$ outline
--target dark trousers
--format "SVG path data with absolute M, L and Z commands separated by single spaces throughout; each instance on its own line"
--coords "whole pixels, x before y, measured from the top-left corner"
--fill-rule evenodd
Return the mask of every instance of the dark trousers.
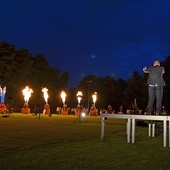
M 149 91 L 148 95 L 149 94 L 148 111 L 150 115 L 151 114 L 153 113 L 153 105 L 156 97 L 156 109 L 158 114 L 161 114 L 162 103 L 163 93 L 163 86 L 153 86 L 155 87 L 149 86 L 148 91 Z

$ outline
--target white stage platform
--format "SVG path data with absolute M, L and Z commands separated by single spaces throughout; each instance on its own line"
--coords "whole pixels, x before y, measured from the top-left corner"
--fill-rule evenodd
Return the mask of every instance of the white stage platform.
M 150 136 L 154 137 L 155 135 L 155 123 L 151 123 L 150 123 L 152 119 L 153 122 L 156 121 L 162 121 L 163 123 L 163 146 L 166 147 L 167 143 L 167 136 L 169 136 L 169 148 L 170 146 L 170 127 L 169 125 L 168 131 L 169 131 L 167 135 L 167 125 L 170 124 L 170 116 L 166 116 L 148 115 L 142 115 L 124 114 L 101 114 L 101 139 L 104 139 L 105 123 L 108 121 L 104 118 L 125 119 L 127 120 L 126 130 L 127 138 L 127 143 L 135 143 L 135 124 L 136 120 L 150 120 L 149 124 L 148 125 L 148 136 Z

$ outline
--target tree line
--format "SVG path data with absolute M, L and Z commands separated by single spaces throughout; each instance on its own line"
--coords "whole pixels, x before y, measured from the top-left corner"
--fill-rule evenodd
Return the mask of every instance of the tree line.
M 66 104 L 70 107 L 77 107 L 77 97 L 76 95 L 78 90 L 83 92 L 82 104 L 85 108 L 92 105 L 92 94 L 97 91 L 97 97 L 96 108 L 105 108 L 110 104 L 116 112 L 121 105 L 126 109 L 132 106 L 135 98 L 139 108 L 144 109 L 146 108 L 148 99 L 147 86 L 146 84 L 148 76 L 147 74 L 140 75 L 138 71 L 134 71 L 127 81 L 121 78 L 115 79 L 114 76 L 99 77 L 95 75 L 89 75 L 83 78 L 79 83 L 77 87 L 72 87 L 68 89 L 69 76 L 69 72 L 63 72 L 58 68 L 52 68 L 48 63 L 44 55 L 40 54 L 33 56 L 29 51 L 25 49 L 21 49 L 17 50 L 14 45 L 12 45 L 6 42 L 0 42 L 0 84 L 2 87 L 6 86 L 5 104 L 9 107 L 13 107 L 16 111 L 20 111 L 24 103 L 22 91 L 25 86 L 30 86 L 33 90 L 29 103 L 30 108 L 38 107 L 42 109 L 44 104 L 44 100 L 42 90 L 43 86 L 49 89 L 49 103 L 51 107 L 51 111 L 55 112 L 56 107 L 62 107 L 62 103 L 61 99 L 60 94 L 62 90 L 66 91 L 67 96 L 66 100 Z M 166 73 L 165 73 L 164 77 L 166 84 L 164 91 L 163 105 L 167 108 L 170 108 L 170 56 L 167 56 L 161 63 L 165 68 Z

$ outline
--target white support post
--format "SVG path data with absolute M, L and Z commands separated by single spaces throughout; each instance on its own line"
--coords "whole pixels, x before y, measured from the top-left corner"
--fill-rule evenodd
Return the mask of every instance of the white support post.
M 149 120 L 148 131 L 148 135 L 150 138 L 151 134 L 151 122 Z
M 106 117 L 101 117 L 101 139 L 104 139 L 104 132 L 105 120 L 104 122 L 105 118 Z
M 169 135 L 169 148 L 170 146 L 170 119 L 168 122 L 168 126 L 169 128 L 168 127 Z
M 153 122 L 152 125 L 152 137 L 155 137 L 155 122 Z
M 163 122 L 163 146 L 166 147 L 166 143 L 167 129 L 167 121 L 165 119 Z
M 169 131 L 169 148 L 170 146 L 170 120 L 168 121 L 169 125 L 168 123 L 169 129 L 168 128 Z
M 135 141 L 135 119 L 132 119 L 132 143 L 136 142 Z
M 126 136 L 128 133 L 128 121 L 126 121 Z
M 127 132 L 127 143 L 130 143 L 130 138 L 131 124 L 131 120 L 132 119 L 128 118 L 126 130 Z

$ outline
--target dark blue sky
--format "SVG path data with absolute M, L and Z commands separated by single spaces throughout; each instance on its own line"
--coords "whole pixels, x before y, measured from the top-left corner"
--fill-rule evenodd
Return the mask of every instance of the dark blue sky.
M 149 67 L 156 58 L 163 61 L 166 56 L 170 54 L 170 0 L 82 0 L 9 0 L 4 0 L 0 6 L 0 41 L 5 41 L 16 46 L 17 49 L 24 48 L 28 50 L 32 55 L 36 55 L 40 53 L 44 54 L 51 67 L 58 68 L 63 72 L 69 72 L 70 76 L 70 86 L 76 86 L 83 77 L 91 74 L 104 77 L 110 75 L 114 75 L 116 79 L 120 77 L 127 80 L 133 71 L 139 71 L 142 75 L 142 68 L 145 66 Z

